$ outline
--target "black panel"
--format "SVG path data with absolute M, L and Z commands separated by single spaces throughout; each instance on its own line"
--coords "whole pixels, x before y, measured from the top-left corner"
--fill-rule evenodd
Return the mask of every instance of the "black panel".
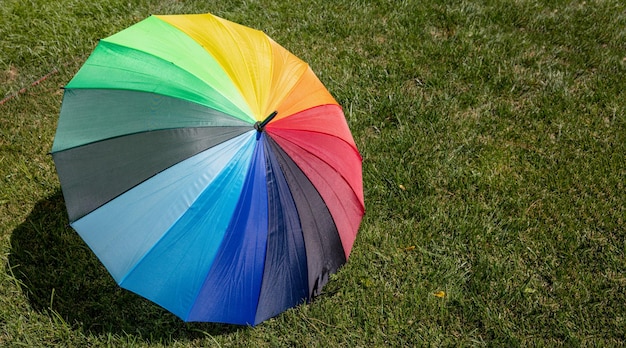
M 74 221 L 80 218 L 147 179 L 175 164 L 227 140 L 249 131 L 252 127 L 203 127 L 199 128 L 185 128 L 162 130 L 134 134 L 102 141 L 54 153 L 53 157 L 63 191 L 70 221 Z
M 328 281 L 329 275 L 336 272 L 346 261 L 345 255 L 337 229 L 331 215 L 322 198 L 311 182 L 290 157 L 282 150 L 278 144 L 268 137 L 268 141 L 280 165 L 290 189 L 299 215 L 304 238 L 307 257 L 309 288 L 309 297 L 318 295 L 323 287 Z

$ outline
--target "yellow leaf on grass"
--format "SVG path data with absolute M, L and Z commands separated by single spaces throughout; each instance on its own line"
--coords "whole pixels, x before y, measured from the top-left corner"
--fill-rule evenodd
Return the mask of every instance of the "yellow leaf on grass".
M 438 291 L 432 294 L 435 295 L 433 296 L 440 298 L 444 298 L 446 295 L 445 291 Z

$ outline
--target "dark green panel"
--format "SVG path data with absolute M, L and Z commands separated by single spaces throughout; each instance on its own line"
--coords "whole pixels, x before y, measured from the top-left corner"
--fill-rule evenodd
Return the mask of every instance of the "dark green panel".
M 54 153 L 53 157 L 64 194 L 70 221 L 74 221 L 156 174 L 177 163 L 211 147 L 251 130 L 250 127 L 221 127 L 181 128 L 140 133 L 106 140 Z
M 124 90 L 92 89 L 66 89 L 61 110 L 52 152 L 60 151 L 98 141 L 123 135 L 160 129 L 227 126 L 252 126 L 252 122 L 248 123 L 219 111 L 199 104 L 184 100 L 153 93 Z

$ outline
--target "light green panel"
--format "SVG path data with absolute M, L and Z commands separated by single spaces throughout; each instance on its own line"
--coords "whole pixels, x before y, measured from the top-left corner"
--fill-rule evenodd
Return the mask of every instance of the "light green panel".
M 247 115 L 252 115 L 249 107 L 231 79 L 216 60 L 198 43 L 178 29 L 155 16 L 152 16 L 116 34 L 102 40 L 131 48 L 154 55 L 183 69 L 200 79 L 235 105 Z
M 72 89 L 111 89 L 149 92 L 189 101 L 200 104 L 248 122 L 253 123 L 252 118 L 211 86 L 196 76 L 172 63 L 147 53 L 105 41 L 101 41 L 87 61 L 65 88 Z

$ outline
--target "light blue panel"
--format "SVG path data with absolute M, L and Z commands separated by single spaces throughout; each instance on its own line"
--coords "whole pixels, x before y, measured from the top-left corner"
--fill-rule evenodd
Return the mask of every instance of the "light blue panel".
M 211 269 L 198 293 L 194 304 L 185 320 L 217 322 L 245 325 L 254 325 L 256 312 L 263 276 L 264 264 L 266 257 L 268 225 L 268 200 L 265 153 L 263 140 L 257 142 L 250 169 L 247 176 L 242 193 L 219 250 L 216 256 Z M 274 295 L 283 295 L 276 292 Z
M 185 319 L 213 262 L 237 206 L 251 161 L 256 141 L 252 138 L 210 185 L 202 193 L 193 204 L 141 260 L 120 283 L 121 286 L 139 294 L 162 306 L 180 317 Z
M 207 187 L 219 185 L 216 181 L 220 174 L 233 166 L 232 162 L 238 162 L 245 156 L 250 157 L 256 131 L 254 130 L 216 146 L 169 168 L 73 223 L 72 227 L 77 231 L 102 262 L 118 283 L 185 213 L 193 204 Z

